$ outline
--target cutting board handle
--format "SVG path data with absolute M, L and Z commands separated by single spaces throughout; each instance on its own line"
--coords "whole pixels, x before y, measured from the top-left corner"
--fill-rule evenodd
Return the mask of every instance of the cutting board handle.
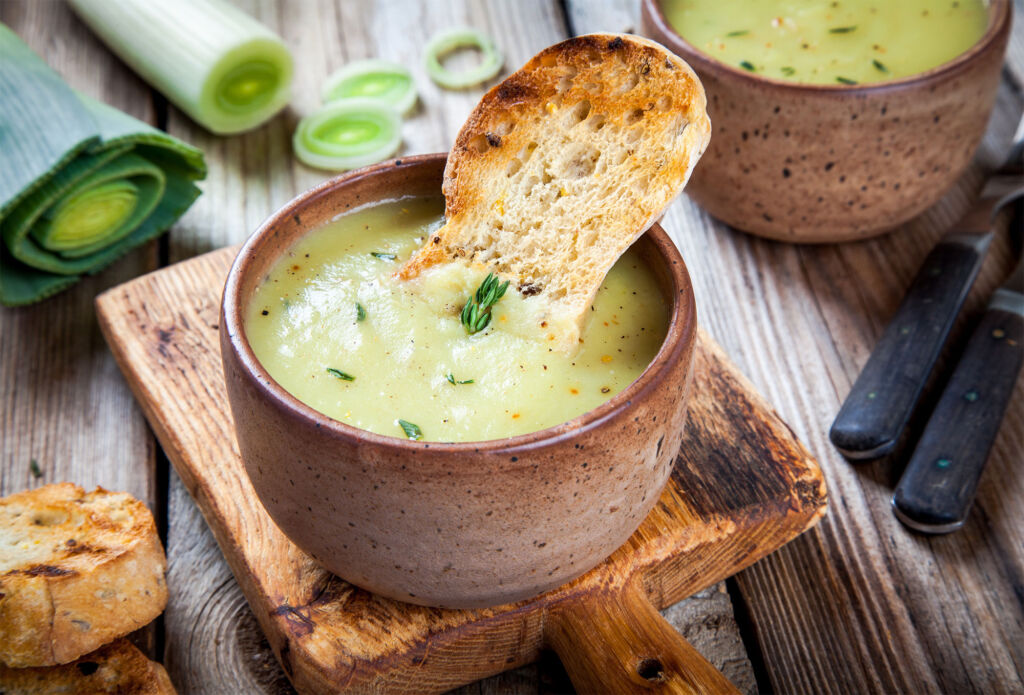
M 687 695 L 739 695 L 739 691 L 665 620 L 649 601 L 638 581 L 630 581 L 624 585 L 558 604 L 546 617 L 544 632 L 547 645 L 556 650 L 578 693 L 657 693 Z

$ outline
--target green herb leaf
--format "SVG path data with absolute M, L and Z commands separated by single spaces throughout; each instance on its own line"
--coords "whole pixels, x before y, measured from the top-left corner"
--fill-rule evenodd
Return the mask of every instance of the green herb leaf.
M 853 26 L 835 27 L 829 29 L 829 33 L 836 34 L 843 34 L 852 32 L 857 29 L 857 25 L 851 25 Z
M 365 320 L 366 316 L 366 310 L 360 303 L 356 303 L 356 308 L 357 316 L 356 314 L 357 322 L 361 322 Z
M 743 36 L 749 34 L 749 30 L 738 30 L 730 32 L 725 35 L 727 37 L 736 37 Z
M 467 302 L 460 315 L 460 320 L 470 335 L 482 331 L 489 325 L 491 318 L 490 308 L 503 297 L 511 281 L 502 282 L 493 273 L 489 273 L 471 298 Z
M 873 59 L 872 62 L 875 68 L 884 73 L 888 73 L 890 72 L 886 65 L 877 59 Z
M 418 425 L 398 418 L 397 422 L 409 439 L 416 440 L 422 439 L 423 435 L 421 430 Z
M 740 66 L 748 71 L 755 72 L 756 70 L 755 66 L 750 62 L 746 60 L 740 62 Z
M 857 81 L 841 76 L 837 76 L 836 81 L 842 84 L 847 85 L 857 85 L 858 83 Z
M 342 371 L 335 368 L 326 368 L 326 372 L 339 379 L 346 381 L 354 381 L 355 377 Z
M 393 253 L 385 252 L 374 251 L 370 253 L 373 257 L 384 260 L 396 260 L 397 256 Z
M 784 66 L 779 68 L 784 76 L 790 76 L 794 75 L 796 71 L 795 68 L 788 66 Z
M 471 384 L 475 383 L 473 379 L 463 380 L 456 380 L 452 373 L 448 373 L 446 376 L 446 380 L 453 385 L 458 385 Z
M 39 478 L 43 476 L 43 472 L 42 472 L 36 459 L 30 459 L 30 470 L 34 478 Z

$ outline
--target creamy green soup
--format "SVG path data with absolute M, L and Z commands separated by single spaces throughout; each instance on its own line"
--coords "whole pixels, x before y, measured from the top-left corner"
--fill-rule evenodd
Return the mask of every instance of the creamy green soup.
M 920 73 L 953 59 L 976 43 L 986 31 L 988 15 L 984 1 L 980 0 L 664 0 L 660 3 L 670 24 L 696 48 L 725 63 L 773 78 L 813 84 L 850 84 L 882 82 Z
M 344 423 L 385 435 L 436 441 L 475 441 L 502 438 L 535 431 L 572 419 L 606 401 L 637 378 L 661 348 L 669 320 L 669 306 L 652 273 L 633 250 L 628 251 L 610 271 L 596 299 L 584 330 L 579 351 L 569 356 L 552 348 L 554 336 L 546 331 L 538 297 L 525 297 L 511 286 L 493 307 L 490 326 L 470 336 L 459 313 L 487 275 L 484 269 L 446 264 L 423 271 L 415 280 L 401 281 L 392 275 L 442 222 L 442 199 L 407 198 L 358 210 L 304 236 L 270 272 L 250 302 L 245 324 L 247 337 L 258 359 L 281 386 L 308 405 Z

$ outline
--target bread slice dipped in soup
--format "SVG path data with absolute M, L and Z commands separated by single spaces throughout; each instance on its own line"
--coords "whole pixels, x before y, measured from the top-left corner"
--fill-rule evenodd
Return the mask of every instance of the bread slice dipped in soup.
M 270 272 L 247 307 L 246 332 L 257 358 L 277 382 L 301 401 L 339 421 L 380 434 L 446 442 L 492 440 L 532 432 L 570 420 L 608 400 L 637 378 L 656 355 L 666 334 L 672 304 L 632 243 L 658 218 L 683 187 L 711 136 L 703 89 L 688 65 L 659 45 L 633 36 L 600 34 L 577 37 L 546 49 L 486 94 L 468 118 L 448 158 L 441 198 L 401 197 L 357 209 L 303 236 Z

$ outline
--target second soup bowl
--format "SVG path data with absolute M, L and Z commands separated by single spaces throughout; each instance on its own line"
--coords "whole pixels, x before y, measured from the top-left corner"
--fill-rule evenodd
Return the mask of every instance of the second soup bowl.
M 858 85 L 821 85 L 775 79 L 726 64 L 693 46 L 668 22 L 660 0 L 641 0 L 643 33 L 666 46 L 689 63 L 705 85 L 714 132 L 707 151 L 695 169 L 686 193 L 714 216 L 732 226 L 760 236 L 791 242 L 838 242 L 868 238 L 896 228 L 937 202 L 966 169 L 983 135 L 994 102 L 1011 23 L 1010 0 L 992 0 L 988 5 L 988 28 L 976 44 L 952 60 L 920 74 L 886 82 Z
M 671 472 L 682 437 L 695 336 L 696 312 L 691 284 L 683 261 L 667 234 L 656 224 L 636 243 L 671 306 L 670 323 L 659 353 L 636 381 L 599 407 L 560 425 L 507 439 L 456 443 L 420 442 L 384 436 L 343 424 L 307 406 L 278 385 L 257 360 L 248 341 L 243 318 L 256 287 L 299 237 L 349 210 L 375 201 L 440 194 L 445 154 L 399 159 L 340 176 L 298 197 L 268 219 L 245 244 L 230 271 L 223 295 L 220 331 L 224 371 L 241 454 L 258 497 L 282 531 L 332 573 L 373 593 L 417 604 L 462 608 L 489 606 L 527 598 L 559 586 L 597 565 L 628 539 L 655 504 Z

